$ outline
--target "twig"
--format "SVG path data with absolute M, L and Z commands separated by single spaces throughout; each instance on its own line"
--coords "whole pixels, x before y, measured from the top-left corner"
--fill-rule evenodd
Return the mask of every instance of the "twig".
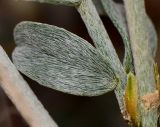
M 54 122 L 48 113 L 32 91 L 29 86 L 24 80 L 15 67 L 9 59 L 7 55 L 1 46 L 0 47 L 0 85 L 5 92 L 11 100 L 15 105 L 21 114 L 27 122 L 31 127 L 57 127 L 56 123 Z

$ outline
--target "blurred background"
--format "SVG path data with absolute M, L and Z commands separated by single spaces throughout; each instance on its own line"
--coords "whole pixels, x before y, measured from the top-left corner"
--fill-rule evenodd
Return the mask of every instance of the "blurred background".
M 108 93 L 104 95 L 96 97 L 80 97 L 62 93 L 45 87 L 41 86 L 37 83 L 24 76 L 28 83 L 50 114 L 60 127 L 118 127 L 127 127 L 126 122 L 122 118 L 115 96 L 113 92 Z M 29 2 L 17 2 L 13 0 L 0 0 L 0 45 L 5 49 L 9 56 L 11 56 L 11 53 L 15 46 L 13 38 L 13 30 L 16 24 L 22 21 L 35 21 L 45 23 L 62 27 L 70 31 L 91 42 L 92 42 L 82 21 L 79 15 L 74 8 L 70 7 L 49 5 L 50 4 L 44 4 Z M 0 87 L 0 127 L 29 127 L 25 122 L 12 103 L 5 94 Z M 106 17 L 103 16 L 101 17 L 119 55 L 120 59 L 123 59 L 124 50 L 121 38 L 117 31 L 114 27 L 110 20 Z M 156 28 L 158 34 L 160 39 L 160 0 L 146 0 L 146 9 Z M 156 60 L 160 68 L 160 57 L 159 55 L 160 51 L 159 47 L 157 54 Z

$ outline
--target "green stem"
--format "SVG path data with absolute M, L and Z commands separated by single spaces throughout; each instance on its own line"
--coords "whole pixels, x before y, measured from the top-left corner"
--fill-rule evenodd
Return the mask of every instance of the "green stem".
M 95 45 L 95 46 L 99 52 L 106 58 L 107 56 L 109 60 L 110 58 L 111 64 L 112 66 L 117 75 L 120 80 L 120 83 L 119 81 L 116 91 L 115 89 L 115 93 L 117 97 L 117 98 L 121 111 L 124 111 L 125 107 L 124 109 L 123 97 L 126 81 L 126 73 L 125 73 L 122 65 L 115 50 L 109 37 L 102 22 L 94 5 L 92 2 L 92 0 L 82 0 L 80 5 L 77 9 L 81 16 L 87 28 L 88 32 L 92 39 Z
M 144 0 L 124 0 L 127 17 L 128 25 L 130 36 L 131 42 L 131 46 L 133 54 L 134 63 L 136 76 L 138 82 L 139 106 L 139 111 L 140 123 L 141 127 L 156 127 L 157 125 L 158 116 L 157 107 L 148 107 L 150 108 L 146 110 L 146 108 L 144 104 L 141 100 L 144 96 L 150 93 L 155 93 L 153 92 L 157 89 L 156 88 L 154 77 L 154 72 L 153 67 L 154 61 L 149 51 L 150 51 L 149 43 L 153 43 L 151 42 L 149 42 L 148 34 L 146 30 L 146 26 L 147 27 L 145 23 L 146 18 L 146 14 L 144 4 Z

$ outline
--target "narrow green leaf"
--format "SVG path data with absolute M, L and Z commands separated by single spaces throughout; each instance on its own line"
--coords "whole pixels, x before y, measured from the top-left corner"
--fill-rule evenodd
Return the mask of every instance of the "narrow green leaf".
M 20 1 L 31 1 L 35 2 L 46 3 L 58 5 L 62 5 L 73 6 L 78 6 L 80 4 L 81 0 L 17 0 Z
M 94 5 L 95 5 L 97 10 L 100 15 L 105 15 L 105 11 L 100 0 L 93 0 Z
M 126 83 L 126 74 L 124 69 L 119 59 L 114 47 L 103 24 L 99 16 L 95 6 L 92 1 L 93 0 L 82 0 L 80 6 L 77 7 L 78 12 L 80 13 L 81 17 L 85 24 L 89 34 L 93 41 L 97 50 L 105 57 L 105 59 L 110 61 L 113 69 L 115 73 L 120 80 L 119 81 L 119 85 L 116 87 L 115 92 L 120 108 L 122 111 L 124 108 L 123 99 L 124 91 Z
M 147 26 L 148 22 L 147 15 L 145 9 L 144 0 L 124 0 L 125 4 L 126 11 L 127 13 L 127 17 L 129 28 L 131 42 L 132 50 L 134 58 L 134 62 L 138 83 L 139 81 L 139 85 L 143 92 L 152 92 L 153 89 L 154 91 L 154 83 L 155 85 L 154 79 L 153 66 L 151 65 L 155 64 L 153 62 L 153 57 L 150 51 L 150 39 L 151 37 L 149 35 L 148 28 L 151 27 L 151 23 L 150 26 Z M 146 90 L 148 89 L 150 91 L 144 91 L 144 89 Z M 146 94 L 141 92 L 140 94 Z M 147 89 L 146 88 L 147 85 Z
M 119 32 L 123 40 L 125 48 L 125 54 L 123 64 L 125 68 L 126 72 L 134 71 L 133 60 L 131 48 L 130 38 L 129 36 L 127 23 L 126 18 L 124 5 L 122 4 L 116 3 L 112 0 L 101 0 L 102 4 L 102 6 L 98 6 L 99 8 L 103 6 L 106 13 L 112 21 Z M 148 37 L 150 41 L 149 42 L 150 52 L 153 57 L 155 57 L 157 46 L 157 35 L 154 27 L 149 17 L 147 15 L 145 18 L 146 32 L 148 32 Z M 101 5 L 100 2 L 99 0 L 99 5 Z
M 126 74 L 120 61 L 114 47 L 103 24 L 103 23 L 100 18 L 96 10 L 96 8 L 93 3 L 92 0 L 82 0 L 81 4 L 77 8 L 78 12 L 80 13 L 81 17 L 85 24 L 89 34 L 93 41 L 97 50 L 105 57 L 105 59 L 109 60 L 111 63 L 112 67 L 121 81 L 120 80 L 122 89 L 125 88 L 126 80 L 125 81 L 126 75 Z
M 154 93 L 152 92 L 156 90 L 155 84 L 154 73 L 154 67 L 153 69 L 154 61 L 152 53 L 151 55 L 150 37 L 148 28 L 150 28 L 146 25 L 150 25 L 148 23 L 147 16 L 145 8 L 145 4 L 144 0 L 124 0 L 126 13 L 127 15 L 127 20 L 129 28 L 129 31 L 132 49 L 132 54 L 133 52 L 135 70 L 138 87 L 138 89 L 139 97 L 142 98 L 149 93 Z M 146 109 L 143 105 L 142 101 L 140 101 L 139 109 L 141 118 L 141 121 L 142 127 L 150 127 L 157 126 L 157 122 L 158 116 L 157 108 L 153 108 L 147 111 L 147 115 L 146 113 Z
M 154 26 L 150 18 L 147 14 L 145 9 L 145 5 L 144 8 L 141 7 L 141 11 L 142 10 L 140 14 L 138 15 L 142 15 L 143 18 L 141 18 L 141 21 L 140 21 L 142 25 L 141 26 L 143 30 L 139 30 L 141 31 L 145 31 L 145 33 L 142 38 L 144 42 L 143 43 L 148 46 L 147 50 L 149 50 L 146 52 L 149 52 L 151 56 L 152 57 L 154 58 L 156 54 L 157 48 L 158 39 L 156 31 Z M 138 31 L 134 32 L 137 33 L 138 33 Z M 133 20 L 132 22 L 134 23 Z M 138 20 L 137 23 L 139 22 Z M 138 24 L 138 26 L 137 29 L 139 26 Z M 141 6 L 141 2 L 140 5 Z M 134 9 L 133 11 L 135 11 Z M 141 34 L 143 34 L 142 32 Z
M 157 63 L 154 63 L 153 67 L 154 65 L 154 76 L 156 84 L 156 87 L 159 92 L 160 95 L 160 79 L 158 67 Z
M 115 26 L 119 32 L 123 40 L 125 48 L 125 54 L 123 62 L 123 64 L 127 73 L 131 71 L 133 72 L 134 71 L 133 60 L 131 48 L 129 36 L 127 25 L 126 19 L 124 6 L 121 4 L 116 3 L 112 0 L 101 0 L 103 6 L 106 13 L 112 21 Z
M 147 36 L 149 41 L 149 45 L 148 43 L 150 49 L 149 49 L 152 56 L 155 57 L 156 55 L 157 47 L 158 43 L 158 39 L 156 31 L 154 26 L 150 18 L 146 15 L 145 22 L 144 21 L 146 28 L 145 26 L 146 30 L 146 32 L 149 34 Z
M 134 126 L 139 127 L 140 122 L 138 112 L 138 87 L 137 83 L 136 78 L 133 73 L 129 72 L 131 73 L 128 73 L 127 78 L 127 83 L 125 91 L 125 102 L 128 115 L 129 113 L 130 121 Z
M 91 45 L 87 42 L 81 38 L 63 29 L 58 27 L 45 24 L 30 22 L 23 22 L 16 26 L 14 33 L 15 41 L 18 46 L 15 49 L 13 53 L 13 61 L 14 63 L 20 71 L 32 79 L 45 86 L 61 91 L 72 94 L 78 95 L 89 96 L 93 96 L 100 95 L 112 90 L 117 86 L 118 80 L 110 64 L 110 61 L 106 61 L 100 53 Z

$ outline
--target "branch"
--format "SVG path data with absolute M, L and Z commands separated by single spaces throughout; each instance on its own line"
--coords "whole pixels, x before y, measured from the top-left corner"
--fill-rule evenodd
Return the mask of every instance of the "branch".
M 1 46 L 0 47 L 0 85 L 5 92 L 11 100 L 15 105 L 24 118 L 31 127 L 57 127 L 56 123 L 54 122 L 48 113 L 32 91 L 29 86 L 24 80 L 15 67 L 9 59 L 7 55 Z

